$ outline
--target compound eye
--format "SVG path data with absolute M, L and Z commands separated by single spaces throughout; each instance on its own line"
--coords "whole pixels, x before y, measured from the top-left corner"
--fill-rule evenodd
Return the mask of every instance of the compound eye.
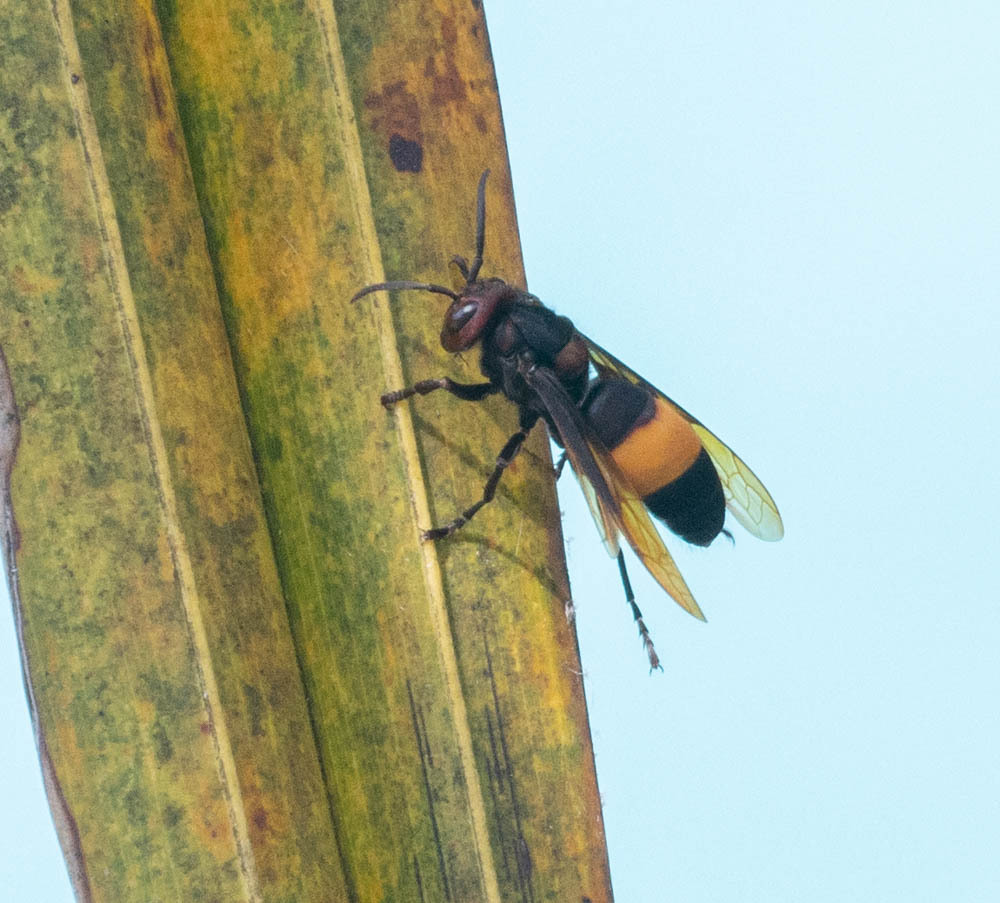
M 453 302 L 446 313 L 441 334 L 441 343 L 444 348 L 453 353 L 467 350 L 480 341 L 485 330 L 497 314 L 499 303 L 511 293 L 506 284 L 499 280 L 491 280 L 485 283 L 475 283 L 472 290 L 468 294 L 464 293 Z
M 448 316 L 450 330 L 458 331 L 469 322 L 478 309 L 479 305 L 479 301 L 470 301 L 453 310 Z

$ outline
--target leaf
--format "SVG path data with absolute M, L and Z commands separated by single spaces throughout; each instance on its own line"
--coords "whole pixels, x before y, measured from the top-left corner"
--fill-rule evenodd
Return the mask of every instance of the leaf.
M 428 395 L 387 415 L 378 394 L 427 375 L 474 379 L 474 362 L 449 359 L 436 341 L 444 308 L 427 298 L 348 300 L 359 286 L 384 278 L 443 278 L 451 254 L 472 252 L 475 180 L 490 167 L 486 271 L 522 280 L 498 103 L 484 20 L 476 4 L 410 2 L 387 5 L 126 7 L 101 3 L 8 9 L 0 25 L 5 66 L 0 142 L 13 153 L 0 185 L 3 205 L 0 330 L 20 437 L 10 461 L 7 557 L 43 766 L 79 899 L 454 900 L 611 899 L 575 636 L 563 613 L 568 594 L 547 444 L 539 430 L 506 474 L 496 501 L 447 543 L 422 544 L 419 530 L 450 518 L 478 496 L 501 445 L 517 427 L 514 409 L 497 398 L 476 406 Z

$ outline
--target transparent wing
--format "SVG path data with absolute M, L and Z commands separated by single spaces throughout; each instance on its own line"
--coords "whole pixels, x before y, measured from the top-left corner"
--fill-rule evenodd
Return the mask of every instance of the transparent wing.
M 767 541 L 779 541 L 785 531 L 775 502 L 765 487 L 748 466 L 727 446 L 696 418 L 622 362 L 583 335 L 588 346 L 592 363 L 602 377 L 620 377 L 645 387 L 671 406 L 691 424 L 718 472 L 723 488 L 727 507 L 739 523 L 754 536 Z
M 620 475 L 616 485 L 620 494 L 621 512 L 621 530 L 646 568 L 674 601 L 696 618 L 706 620 L 654 524 L 642 500 Z M 609 457 L 608 462 L 614 467 Z
M 739 523 L 751 534 L 765 541 L 778 541 L 784 536 L 783 524 L 775 503 L 765 487 L 747 465 L 720 440 L 699 422 L 692 420 L 692 426 L 712 460 L 721 479 L 727 507 Z
M 525 375 L 526 380 L 539 393 L 559 433 L 570 461 L 609 553 L 615 557 L 619 552 L 618 534 L 623 534 L 647 569 L 668 594 L 684 609 L 701 620 L 705 618 L 650 517 L 644 503 L 622 474 L 607 451 L 591 436 L 582 416 L 552 371 L 537 369 Z

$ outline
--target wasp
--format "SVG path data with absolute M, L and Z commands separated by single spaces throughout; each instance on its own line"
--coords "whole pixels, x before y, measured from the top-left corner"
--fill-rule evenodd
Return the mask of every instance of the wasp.
M 552 311 L 533 295 L 496 277 L 480 278 L 485 242 L 485 191 L 488 169 L 478 180 L 475 255 L 471 263 L 459 255 L 451 259 L 466 282 L 460 292 L 438 284 L 405 280 L 382 282 L 365 286 L 351 300 L 380 291 L 423 291 L 451 297 L 439 340 L 446 352 L 459 353 L 481 345 L 480 368 L 486 382 L 463 384 L 444 376 L 381 395 L 381 404 L 388 409 L 405 399 L 443 389 L 462 400 L 475 402 L 500 393 L 518 408 L 519 427 L 502 448 L 480 498 L 449 523 L 423 532 L 425 540 L 440 540 L 461 528 L 494 498 L 500 479 L 539 420 L 545 423 L 551 437 L 564 451 L 555 469 L 558 477 L 567 458 L 579 481 L 607 550 L 617 559 L 624 590 L 652 669 L 661 666 L 631 587 L 620 543 L 623 535 L 652 576 L 681 607 L 700 620 L 706 620 L 649 515 L 653 514 L 685 542 L 707 547 L 720 533 L 732 537 L 724 527 L 726 510 L 755 537 L 774 542 L 783 536 L 783 526 L 775 501 L 747 465 L 697 419 L 615 357 L 576 330 L 571 320 Z

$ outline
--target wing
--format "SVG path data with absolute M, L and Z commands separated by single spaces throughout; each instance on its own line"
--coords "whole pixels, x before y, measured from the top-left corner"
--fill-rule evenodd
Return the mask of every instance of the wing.
M 649 572 L 674 600 L 678 604 L 696 618 L 705 621 L 705 617 L 692 594 L 654 524 L 643 501 L 619 474 L 618 487 L 622 494 L 621 505 L 622 514 L 621 529 L 635 552 Z M 615 467 L 609 456 L 608 462 Z
M 580 412 L 554 373 L 544 368 L 537 368 L 525 374 L 526 381 L 537 392 L 555 425 L 609 553 L 615 557 L 618 553 L 618 534 L 623 534 L 647 569 L 664 589 L 682 608 L 701 620 L 705 618 L 652 521 L 644 503 L 621 473 L 611 457 L 590 431 Z
M 602 540 L 611 556 L 617 556 L 619 550 L 618 537 L 621 512 L 619 500 L 612 487 L 607 466 L 594 454 L 590 443 L 585 438 L 589 431 L 579 411 L 556 376 L 546 368 L 536 368 L 524 374 L 525 381 L 536 391 L 546 408 L 558 432 L 573 469 L 579 480 Z
M 734 452 L 692 415 L 626 365 L 583 335 L 588 346 L 591 360 L 601 377 L 620 377 L 645 387 L 670 405 L 691 424 L 718 472 L 723 488 L 727 507 L 739 523 L 753 535 L 768 542 L 782 539 L 784 529 L 776 504 L 767 490 L 752 471 Z

